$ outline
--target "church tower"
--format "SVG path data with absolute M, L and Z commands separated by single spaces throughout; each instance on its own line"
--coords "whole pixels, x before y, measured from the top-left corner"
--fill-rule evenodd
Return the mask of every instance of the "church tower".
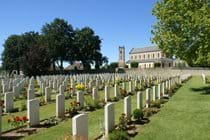
M 125 66 L 125 48 L 126 47 L 122 46 L 123 47 L 119 46 L 119 56 L 118 67 L 124 68 Z

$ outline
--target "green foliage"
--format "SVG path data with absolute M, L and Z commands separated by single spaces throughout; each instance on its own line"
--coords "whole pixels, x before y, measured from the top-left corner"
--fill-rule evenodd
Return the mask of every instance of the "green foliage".
M 131 68 L 138 68 L 138 62 L 131 62 L 130 66 L 131 64 Z
M 124 131 L 128 128 L 127 127 L 128 120 L 125 114 L 123 112 L 119 118 L 119 122 L 118 126 L 119 130 Z
M 25 111 L 27 109 L 26 104 L 26 102 L 25 101 L 21 101 L 21 102 L 20 106 L 19 111 Z
M 118 62 L 113 62 L 109 64 L 108 68 L 112 70 L 115 70 L 118 66 Z
M 158 112 L 159 111 L 155 108 L 147 108 L 143 110 L 144 117 L 149 117 Z
M 171 56 L 175 55 L 176 57 L 186 61 L 189 65 L 204 66 L 210 66 L 210 44 L 209 40 L 210 34 L 210 9 L 208 4 L 208 0 L 162 0 L 157 2 L 153 10 L 153 14 L 157 19 L 157 23 L 154 25 L 152 33 L 154 34 L 152 41 L 158 45 L 166 54 L 167 56 Z
M 109 140 L 129 140 L 130 139 L 126 132 L 117 130 L 112 131 L 109 135 Z
M 161 106 L 161 101 L 159 100 L 154 100 L 156 101 L 151 101 L 150 106 L 153 107 L 160 108 Z
M 50 59 L 48 58 L 47 51 L 45 47 L 41 47 L 40 42 L 41 38 L 39 34 L 35 32 L 27 32 L 21 35 L 13 35 L 8 37 L 4 44 L 4 50 L 2 56 L 3 63 L 3 67 L 6 71 L 10 72 L 13 70 L 18 70 L 18 73 L 21 69 L 26 75 L 32 76 L 33 75 L 40 75 L 45 73 L 50 63 Z
M 3 69 L 10 73 L 14 70 L 18 71 L 22 70 L 25 75 L 30 76 L 43 75 L 48 73 L 52 66 L 55 73 L 56 65 L 57 65 L 61 73 L 63 72 L 63 62 L 66 61 L 71 64 L 75 61 L 81 61 L 83 65 L 86 70 L 90 70 L 91 64 L 95 64 L 95 68 L 99 69 L 101 65 L 108 62 L 108 58 L 102 55 L 100 51 L 101 49 L 101 41 L 99 36 L 95 34 L 91 28 L 87 27 L 81 29 L 74 30 L 72 26 L 66 21 L 62 19 L 56 18 L 50 23 L 46 23 L 42 28 L 42 34 L 33 31 L 29 32 L 19 35 L 12 35 L 8 37 L 4 44 L 4 50 L 2 54 L 2 61 Z
M 10 73 L 11 73 L 12 70 L 20 70 L 20 62 L 19 57 L 20 59 L 19 52 L 19 48 L 20 48 L 19 46 L 21 38 L 20 36 L 16 35 L 13 35 L 9 36 L 7 40 L 5 42 L 3 46 L 4 46 L 4 50 L 2 54 L 2 58 L 3 64 L 2 62 L 3 68 L 4 69 Z
M 156 67 L 160 67 L 161 65 L 161 63 L 159 62 L 155 62 L 154 65 L 155 69 Z
M 139 120 L 141 120 L 143 118 L 143 114 L 144 115 L 142 110 L 140 109 L 136 109 L 133 111 L 133 115 L 134 119 Z
M 96 69 L 99 69 L 99 65 L 100 66 L 104 63 L 108 62 L 108 58 L 107 57 L 103 57 L 100 51 L 101 47 L 101 40 L 99 36 L 97 35 L 95 35 L 95 33 L 91 28 L 87 27 L 86 27 L 79 30 L 78 28 L 75 32 L 74 43 L 74 53 L 70 55 L 68 55 L 68 58 L 72 58 L 72 55 L 76 60 L 80 60 L 81 61 L 83 65 L 85 70 L 90 70 L 91 67 L 90 66 L 91 64 L 95 64 Z
M 91 99 L 93 98 L 87 97 L 85 100 L 85 105 L 86 103 L 85 109 L 88 111 L 93 111 L 93 110 L 101 108 L 100 103 L 99 105 L 99 101 L 95 100 Z

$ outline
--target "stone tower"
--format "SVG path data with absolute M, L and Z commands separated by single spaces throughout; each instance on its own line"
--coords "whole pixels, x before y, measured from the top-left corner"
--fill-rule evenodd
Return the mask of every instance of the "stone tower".
M 126 47 L 122 46 L 123 47 L 119 46 L 119 56 L 118 67 L 120 67 L 124 68 L 125 66 L 125 48 Z

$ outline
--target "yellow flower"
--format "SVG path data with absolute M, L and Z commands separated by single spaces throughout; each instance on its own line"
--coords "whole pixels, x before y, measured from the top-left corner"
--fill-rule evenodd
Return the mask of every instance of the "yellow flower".
M 85 90 L 85 85 L 83 84 L 76 84 L 76 89 L 79 90 Z

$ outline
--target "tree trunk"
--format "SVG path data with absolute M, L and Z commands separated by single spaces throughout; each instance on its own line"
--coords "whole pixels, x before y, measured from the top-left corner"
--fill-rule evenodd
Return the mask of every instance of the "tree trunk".
M 55 74 L 56 69 L 55 68 L 55 60 L 53 63 L 53 73 Z

